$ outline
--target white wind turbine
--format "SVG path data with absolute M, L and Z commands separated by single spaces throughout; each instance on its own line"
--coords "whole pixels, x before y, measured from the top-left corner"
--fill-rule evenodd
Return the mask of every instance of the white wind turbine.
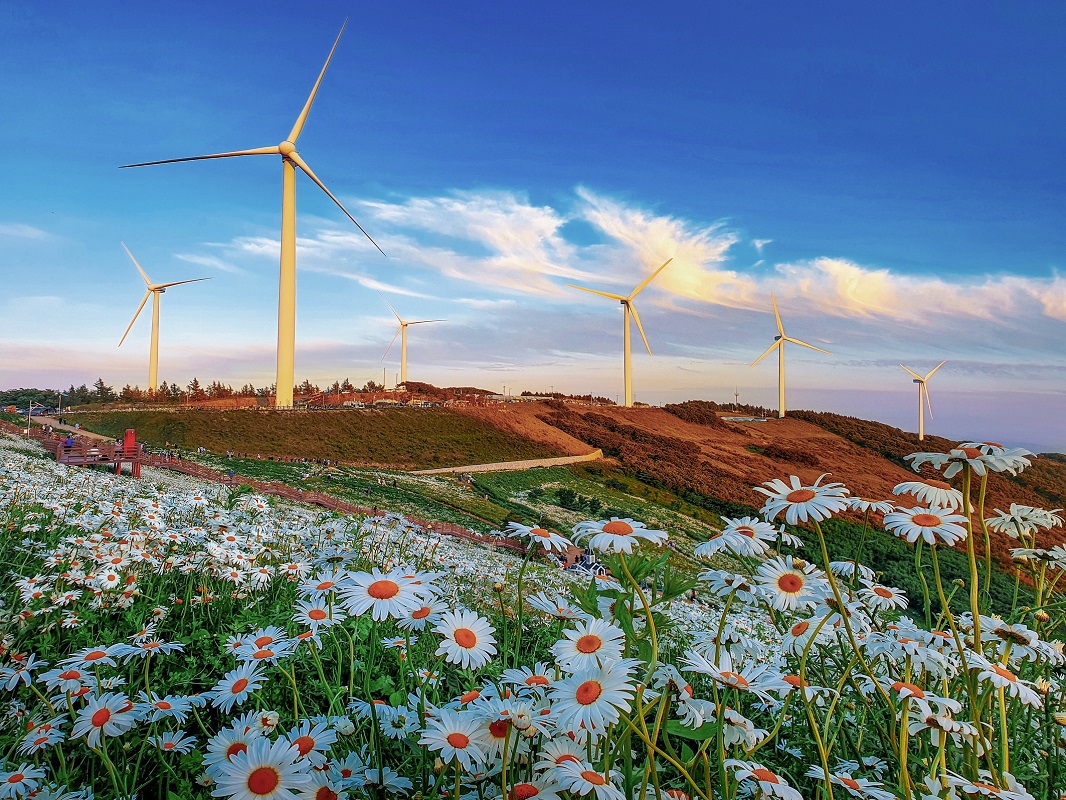
M 627 296 L 623 296 L 569 284 L 570 287 L 619 301 L 623 307 L 624 355 L 624 373 L 625 407 L 632 407 L 631 344 L 630 319 L 630 313 L 638 328 L 649 354 L 652 354 L 649 344 L 636 309 L 632 303 L 633 299 L 672 261 L 671 257 L 642 282 Z
M 302 131 L 326 71 L 346 26 L 346 20 L 307 99 L 286 139 L 276 145 L 229 152 L 124 165 L 122 168 L 257 155 L 281 156 L 283 169 L 282 213 L 281 220 L 276 392 L 275 408 L 287 408 L 293 406 L 293 389 L 295 377 L 296 267 L 296 202 L 295 198 L 296 170 L 300 170 L 327 195 L 380 252 L 378 245 L 311 169 L 296 150 L 296 143 Z
M 160 313 L 160 295 L 165 292 L 168 287 L 207 280 L 211 278 L 202 278 L 185 280 L 159 284 L 153 284 L 125 244 L 121 243 L 146 284 L 147 290 L 119 344 L 119 348 L 125 340 L 145 305 L 150 295 L 153 297 L 153 303 L 148 390 L 154 393 L 158 388 L 159 317 Z
M 398 321 L 399 326 L 382 358 L 383 361 L 387 356 L 396 340 L 397 336 L 401 336 L 401 366 L 400 383 L 406 386 L 407 378 L 407 326 L 413 325 L 447 321 L 442 319 L 423 320 L 413 321 L 406 321 L 402 319 L 388 301 L 382 296 L 383 301 L 386 303 Z
M 928 410 L 930 420 L 933 417 L 927 384 L 932 375 L 944 365 L 947 361 L 941 361 L 938 365 L 923 377 L 900 363 L 901 368 L 911 375 L 914 383 L 918 384 L 918 437 L 920 441 L 924 440 L 924 418 L 923 397 L 924 395 L 925 406 Z
M 774 343 L 754 362 L 749 366 L 754 367 L 771 352 L 776 348 L 778 350 L 779 364 L 778 376 L 779 382 L 779 403 L 778 418 L 785 418 L 785 381 L 784 358 L 784 343 L 788 342 L 805 347 L 827 354 L 832 354 L 827 351 L 797 339 L 786 336 L 783 329 L 781 318 L 776 305 L 776 300 L 772 292 L 771 297 L 779 335 L 775 337 Z

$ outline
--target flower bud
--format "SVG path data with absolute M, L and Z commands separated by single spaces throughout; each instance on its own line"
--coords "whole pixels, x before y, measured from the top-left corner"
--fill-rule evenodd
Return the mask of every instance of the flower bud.
M 1050 621 L 1050 615 L 1045 611 L 1041 609 L 1037 611 L 1034 615 L 1034 619 L 1041 623 L 1046 623 Z

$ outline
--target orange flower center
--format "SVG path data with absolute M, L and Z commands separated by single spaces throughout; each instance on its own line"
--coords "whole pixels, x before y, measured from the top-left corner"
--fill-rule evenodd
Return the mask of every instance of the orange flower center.
M 488 728 L 490 733 L 493 737 L 501 739 L 506 737 L 509 728 L 511 724 L 509 720 L 495 720 L 489 724 Z
M 316 589 L 320 591 L 324 591 L 330 589 L 335 586 L 335 582 L 329 581 L 324 581 L 317 585 Z
M 810 623 L 806 621 L 801 621 L 792 626 L 790 630 L 791 635 L 795 636 L 799 636 L 806 632 L 810 627 Z
M 532 528 L 529 533 L 540 538 L 550 538 L 551 536 L 550 532 L 542 528 Z
M 755 531 L 752 527 L 748 526 L 739 526 L 734 529 L 736 533 L 744 536 L 750 538 L 755 538 Z
M 462 733 L 458 732 L 453 732 L 447 735 L 446 740 L 453 748 L 459 749 L 463 749 L 468 746 L 470 741 L 469 737 Z
M 328 786 L 321 786 L 316 791 L 314 795 L 314 800 L 337 800 L 338 796 L 336 792 L 332 791 Z
M 273 650 L 269 649 L 261 649 L 252 654 L 252 657 L 256 659 L 265 659 L 272 658 L 275 654 Z
M 263 766 L 255 769 L 248 776 L 246 785 L 248 790 L 254 795 L 268 795 L 273 793 L 278 787 L 281 781 L 280 775 L 277 769 L 272 766 Z
M 19 783 L 23 781 L 25 777 L 23 773 L 15 773 L 8 778 L 7 782 L 14 784 Z
M 314 620 L 322 620 L 327 617 L 327 613 L 323 609 L 315 608 L 308 611 L 308 618 Z
M 780 590 L 787 594 L 794 594 L 799 592 L 805 585 L 805 581 L 798 573 L 788 572 L 777 578 L 777 585 Z
M 259 648 L 263 648 L 270 644 L 274 641 L 274 636 L 265 635 L 257 638 L 252 642 Z
M 896 691 L 900 692 L 905 689 L 908 690 L 909 694 L 919 699 L 925 699 L 925 692 L 917 686 L 911 683 L 901 682 L 894 682 L 891 688 Z
M 950 484 L 942 481 L 934 480 L 925 481 L 926 485 L 934 488 L 946 490 L 952 488 Z
M 772 772 L 764 768 L 759 768 L 752 770 L 752 776 L 756 778 L 757 781 L 775 784 L 780 783 L 780 779 Z
M 508 800 L 529 800 L 529 798 L 534 798 L 539 794 L 539 790 L 535 785 L 527 783 L 514 785 L 508 796 Z
M 429 616 L 432 610 L 429 606 L 423 606 L 423 607 L 411 613 L 411 617 L 414 619 L 423 619 Z
M 476 690 L 472 690 L 465 693 L 460 696 L 460 702 L 466 704 L 464 703 L 469 703 L 479 698 L 480 696 L 480 692 Z
M 931 528 L 940 525 L 942 521 L 940 517 L 930 513 L 920 513 L 912 516 L 912 523 L 920 527 L 927 528 Z
M 63 680 L 79 680 L 81 676 L 80 671 L 74 670 L 67 670 L 59 674 L 59 678 Z
M 170 710 L 174 707 L 169 702 L 165 701 L 159 701 L 155 704 L 157 709 L 164 710 Z
M 549 680 L 545 677 L 540 675 L 532 675 L 525 680 L 525 684 L 528 686 L 544 686 L 549 684 Z
M 893 593 L 885 587 L 878 586 L 873 589 L 873 593 L 880 597 L 887 599 L 890 599 L 894 597 Z
M 85 656 L 83 660 L 87 662 L 98 660 L 106 656 L 106 652 L 102 650 L 96 650 L 89 653 Z
M 91 718 L 91 722 L 94 727 L 102 727 L 111 719 L 112 713 L 107 707 L 100 709 L 93 714 Z
M 725 671 L 721 673 L 721 675 L 725 682 L 738 688 L 745 689 L 749 686 L 748 680 L 741 675 L 733 672 Z
M 231 687 L 231 693 L 236 695 L 242 693 L 246 689 L 249 684 L 248 680 L 244 678 L 239 678 Z
M 596 652 L 602 647 L 603 643 L 601 638 L 592 634 L 586 634 L 578 639 L 575 644 L 576 649 L 580 652 L 586 654 L 590 654 Z
M 632 534 L 634 532 L 634 528 L 627 523 L 621 520 L 613 520 L 603 526 L 602 531 L 611 534 L 625 536 Z
M 301 736 L 291 742 L 298 748 L 300 756 L 304 756 L 314 748 L 314 739 L 309 736 Z
M 457 628 L 453 634 L 454 641 L 461 647 L 467 649 L 475 647 L 478 641 L 475 633 L 468 628 Z
M 993 669 L 996 674 L 1010 682 L 1017 682 L 1017 676 L 1013 673 L 997 664 L 993 665 Z
M 966 447 L 964 448 L 958 448 L 958 450 L 964 454 L 965 458 L 970 459 L 974 459 L 982 457 L 982 453 L 979 449 Z
M 575 695 L 577 702 L 583 705 L 588 705 L 596 701 L 602 695 L 602 688 L 599 682 L 592 679 L 581 684 L 577 689 Z
M 861 788 L 858 782 L 851 778 L 839 777 L 840 782 L 846 787 L 857 792 L 861 791 Z
M 606 784 L 606 780 L 603 776 L 596 772 L 588 770 L 581 772 L 582 779 L 595 786 L 601 786 Z
M 814 490 L 807 488 L 802 488 L 791 491 L 785 498 L 786 501 L 790 503 L 805 503 L 815 498 L 817 494 Z
M 367 593 L 373 598 L 377 600 L 387 600 L 396 596 L 400 591 L 400 587 L 395 581 L 383 579 L 373 582 L 367 589 Z

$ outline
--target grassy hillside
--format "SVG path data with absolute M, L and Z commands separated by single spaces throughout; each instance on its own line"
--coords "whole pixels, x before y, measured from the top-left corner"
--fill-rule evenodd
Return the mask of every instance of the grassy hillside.
M 549 457 L 567 454 L 546 444 L 535 442 L 448 409 L 345 410 L 282 414 L 247 411 L 205 412 L 104 412 L 78 415 L 78 420 L 88 430 L 119 438 L 126 428 L 135 428 L 140 441 L 159 446 L 167 442 L 187 450 L 203 446 L 217 453 L 229 451 L 256 454 L 332 460 L 364 465 L 385 465 L 402 470 Z

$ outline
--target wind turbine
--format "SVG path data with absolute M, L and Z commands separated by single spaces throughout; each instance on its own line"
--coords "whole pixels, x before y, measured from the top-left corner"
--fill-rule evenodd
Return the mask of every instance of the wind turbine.
M 384 255 L 380 247 L 314 173 L 296 151 L 296 143 L 331 59 L 347 24 L 346 20 L 304 106 L 285 140 L 278 145 L 207 155 L 125 165 L 121 168 L 254 155 L 281 155 L 283 165 L 283 182 L 278 327 L 276 396 L 275 407 L 291 407 L 293 403 L 296 302 L 296 244 L 295 177 L 297 167 L 323 191 L 377 248 Z
M 147 290 L 120 342 L 120 348 L 144 307 L 150 295 L 153 297 L 153 305 L 148 387 L 150 392 L 155 392 L 158 388 L 158 369 L 160 297 L 168 287 L 207 280 L 211 278 L 202 278 L 185 280 L 159 284 L 152 284 L 148 277 L 126 245 L 121 243 L 146 284 Z
M 913 377 L 913 382 L 918 384 L 918 437 L 920 441 L 924 440 L 924 418 L 923 397 L 931 419 L 933 418 L 927 385 L 928 380 L 932 377 L 934 373 L 944 365 L 947 361 L 942 361 L 936 367 L 923 377 L 900 363 L 901 368 Z
M 776 304 L 776 300 L 772 292 L 771 297 L 779 335 L 774 337 L 775 341 L 758 359 L 749 366 L 753 367 L 756 365 L 776 348 L 778 350 L 779 364 L 778 376 L 779 380 L 779 407 L 778 418 L 785 418 L 785 382 L 784 359 L 784 343 L 788 342 L 806 347 L 827 354 L 832 354 L 827 351 L 797 339 L 792 338 L 785 335 L 780 315 Z
M 637 311 L 632 302 L 637 295 L 647 287 L 650 283 L 672 260 L 671 257 L 643 281 L 627 296 L 623 296 L 569 284 L 569 287 L 584 291 L 619 301 L 623 307 L 624 355 L 624 373 L 625 407 L 632 407 L 631 348 L 630 313 L 635 321 L 649 354 L 652 354 Z
M 393 313 L 399 323 L 399 326 L 382 358 L 382 361 L 387 356 L 396 340 L 397 336 L 401 336 L 401 363 L 400 384 L 406 385 L 407 379 L 407 326 L 413 325 L 447 321 L 441 319 L 410 321 L 406 321 L 402 319 L 388 301 L 382 296 L 383 300 Z

